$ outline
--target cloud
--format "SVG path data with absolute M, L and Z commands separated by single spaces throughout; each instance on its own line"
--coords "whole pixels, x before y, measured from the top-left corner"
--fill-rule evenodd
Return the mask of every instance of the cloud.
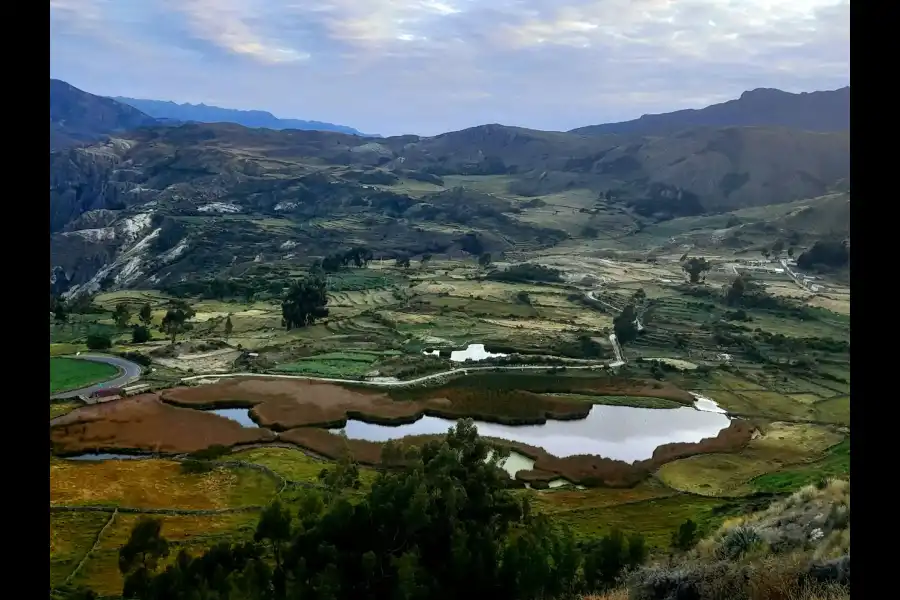
M 91 92 L 220 104 L 229 107 L 266 109 L 283 116 L 333 121 L 387 134 L 406 132 L 431 134 L 491 121 L 547 129 L 563 129 L 723 101 L 755 87 L 775 87 L 791 91 L 833 89 L 849 83 L 849 0 L 412 0 L 114 0 L 51 0 L 51 73 Z

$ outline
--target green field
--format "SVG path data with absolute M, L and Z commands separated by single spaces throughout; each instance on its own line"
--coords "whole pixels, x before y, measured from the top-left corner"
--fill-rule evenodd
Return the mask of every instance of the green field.
M 50 394 L 77 389 L 114 378 L 119 370 L 110 365 L 83 360 L 58 357 L 50 357 Z
M 848 478 L 850 474 L 850 440 L 845 440 L 830 450 L 825 457 L 820 460 L 807 465 L 786 469 L 773 473 L 762 475 L 752 480 L 751 484 L 759 491 L 780 493 L 794 491 L 807 485 L 817 483 L 823 479 L 834 478 Z

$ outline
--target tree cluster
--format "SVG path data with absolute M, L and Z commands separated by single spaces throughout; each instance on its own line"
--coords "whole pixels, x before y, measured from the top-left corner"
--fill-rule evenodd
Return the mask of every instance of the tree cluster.
M 537 281 L 553 283 L 562 282 L 562 273 L 557 269 L 538 264 L 524 263 L 509 267 L 501 271 L 493 271 L 487 275 L 487 279 L 497 281 L 527 283 L 533 281 Z
M 623 308 L 622 312 L 613 319 L 613 327 L 618 343 L 623 346 L 635 340 L 638 335 L 637 316 L 634 304 L 628 304 Z
M 353 265 L 358 268 L 366 267 L 374 256 L 371 250 L 367 248 L 359 246 L 346 251 L 328 255 L 315 265 L 316 268 L 320 269 L 326 273 L 333 273 L 338 272 L 341 268 Z
M 315 320 L 327 317 L 330 311 L 326 308 L 327 300 L 326 283 L 320 276 L 311 276 L 304 279 L 293 281 L 282 302 L 282 325 L 288 330 L 305 327 L 313 324 Z
M 193 329 L 193 324 L 188 321 L 196 314 L 193 308 L 186 301 L 180 300 L 172 300 L 160 324 L 160 331 L 170 337 L 172 345 L 174 344 L 178 335 L 185 333 Z
M 687 259 L 687 255 L 682 256 L 682 269 L 689 276 L 690 283 L 695 284 L 705 281 L 706 274 L 711 270 L 712 264 L 704 258 L 691 257 Z
M 849 264 L 850 256 L 849 244 L 845 241 L 818 241 L 808 250 L 799 255 L 797 259 L 797 264 L 798 268 L 806 270 L 825 269 L 836 269 L 844 267 Z
M 641 535 L 626 537 L 617 531 L 585 543 L 577 542 L 571 532 L 548 517 L 532 513 L 528 499 L 509 490 L 507 475 L 497 465 L 506 455 L 479 437 L 472 421 L 462 421 L 441 440 L 431 441 L 419 448 L 392 448 L 389 457 L 395 466 L 382 472 L 365 495 L 345 493 L 348 488 L 359 488 L 357 468 L 347 458 L 319 476 L 326 493 L 313 488 L 303 493 L 296 513 L 276 502 L 262 513 L 252 542 L 219 544 L 196 558 L 182 550 L 165 569 L 160 565 L 170 551 L 157 520 L 145 519 L 136 525 L 127 543 L 119 550 L 119 567 L 125 578 L 123 598 L 146 600 L 345 600 L 454 600 L 475 594 L 500 600 L 520 600 L 567 597 L 616 585 L 625 571 L 646 561 L 647 548 Z

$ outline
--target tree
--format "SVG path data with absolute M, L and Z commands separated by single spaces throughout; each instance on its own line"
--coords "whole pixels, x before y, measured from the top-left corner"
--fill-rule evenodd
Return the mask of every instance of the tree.
M 357 464 L 353 461 L 348 448 L 345 448 L 336 463 L 331 467 L 322 469 L 318 476 L 319 481 L 322 483 L 330 497 L 335 497 L 340 494 L 343 490 L 350 489 L 359 489 L 360 485 L 359 472 Z
M 672 533 L 672 549 L 679 551 L 686 551 L 693 547 L 697 538 L 698 528 L 697 524 L 690 519 L 685 520 L 676 531 Z
M 65 302 L 61 300 L 57 300 L 54 305 L 53 310 L 54 316 L 54 320 L 59 324 L 63 324 L 68 320 L 69 312 L 67 306 Z
M 125 579 L 123 593 L 124 598 L 143 597 L 151 586 L 151 577 L 160 559 L 168 556 L 169 546 L 167 540 L 161 535 L 162 521 L 156 518 L 142 517 L 132 530 L 129 538 L 125 545 L 120 548 L 118 555 L 118 564 L 119 570 Z
M 769 249 L 763 249 L 761 252 L 761 253 L 767 260 L 770 256 L 770 252 Z
M 283 565 L 283 550 L 291 538 L 291 513 L 281 505 L 280 501 L 276 499 L 273 503 L 268 506 L 262 513 L 254 535 L 254 540 L 258 542 L 267 542 L 271 549 L 275 564 L 273 583 L 275 589 L 276 597 L 283 597 L 286 583 Z
M 420 266 L 425 267 L 427 263 L 431 261 L 432 257 L 432 254 L 428 253 L 426 253 L 421 256 L 420 261 Z
M 410 268 L 410 259 L 407 255 L 403 257 L 399 257 L 395 259 L 395 266 L 399 268 Z
M 777 239 L 773 244 L 771 251 L 776 257 L 784 250 L 785 244 L 784 239 Z
M 478 263 L 480 267 L 485 268 L 490 265 L 492 261 L 492 257 L 490 253 L 486 252 L 479 255 Z
M 224 325 L 224 332 L 226 343 L 233 331 L 233 324 L 231 318 L 231 314 L 228 314 Z
M 637 318 L 635 308 L 633 304 L 628 304 L 623 309 L 621 313 L 613 319 L 613 326 L 617 341 L 622 347 L 637 338 L 638 330 L 636 323 Z
M 495 600 L 531 600 L 574 597 L 588 584 L 592 588 L 608 586 L 647 555 L 643 538 L 635 534 L 626 540 L 619 531 L 581 546 L 566 527 L 557 525 L 549 515 L 532 513 L 530 501 L 510 488 L 508 475 L 498 466 L 509 454 L 479 437 L 472 420 L 462 420 L 443 437 L 415 446 L 386 445 L 381 456 L 391 466 L 381 471 L 367 492 L 347 491 L 341 482 L 356 481 L 349 456 L 340 458 L 338 467 L 326 477 L 334 495 L 324 502 L 321 490 L 310 488 L 298 490 L 296 518 L 276 503 L 266 509 L 259 520 L 254 542 L 243 544 L 218 544 L 195 559 L 184 551 L 160 574 L 148 563 L 139 594 L 123 594 L 125 598 L 204 600 L 284 600 L 303 597 L 315 600 L 397 599 L 414 600 L 453 600 L 473 594 L 488 594 Z M 130 572 L 140 571 L 139 561 L 133 560 Z
M 138 317 L 140 321 L 145 327 L 149 327 L 152 323 L 152 319 L 153 317 L 151 305 L 148 303 L 144 303 L 139 312 Z
M 106 350 L 112 347 L 112 342 L 110 336 L 103 334 L 96 334 L 89 334 L 86 339 L 86 344 L 89 350 Z
M 374 256 L 371 250 L 365 247 L 359 246 L 360 247 L 355 247 L 348 251 L 344 255 L 344 264 L 347 264 L 352 261 L 355 265 L 355 266 L 359 268 L 367 266 Z
M 187 311 L 182 307 L 168 309 L 160 325 L 160 331 L 169 336 L 173 345 L 178 335 L 190 331 L 193 327 L 189 320 L 193 314 L 193 310 Z
M 790 246 L 787 251 L 787 255 L 792 258 L 793 258 L 794 254 L 795 254 L 795 250 L 793 246 Z
M 126 303 L 120 303 L 116 305 L 113 315 L 113 317 L 117 327 L 121 329 L 126 329 L 131 317 L 131 311 Z
M 848 245 L 846 241 L 817 241 L 810 249 L 800 254 L 797 259 L 797 264 L 798 268 L 806 270 L 820 268 L 842 268 L 848 264 L 850 257 Z
M 584 561 L 585 582 L 589 590 L 601 590 L 614 586 L 624 570 L 638 566 L 646 559 L 647 552 L 644 538 L 639 535 L 633 535 L 627 540 L 621 531 L 614 529 L 596 543 L 590 545 Z
M 693 284 L 699 283 L 701 280 L 705 280 L 705 274 L 711 270 L 711 263 L 704 258 L 691 257 L 682 263 L 682 269 L 688 274 L 690 282 Z
M 328 300 L 325 281 L 319 277 L 312 276 L 293 282 L 287 292 L 282 303 L 282 325 L 288 330 L 305 327 L 313 324 L 315 320 L 327 317 L 329 312 L 326 306 Z
M 141 325 L 134 325 L 132 331 L 132 342 L 136 344 L 141 344 L 147 342 L 152 338 L 150 330 L 147 326 Z

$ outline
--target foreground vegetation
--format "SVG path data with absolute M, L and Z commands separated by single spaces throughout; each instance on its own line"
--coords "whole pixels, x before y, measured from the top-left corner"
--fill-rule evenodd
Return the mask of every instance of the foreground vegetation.
M 319 473 L 320 486 L 299 492 L 292 505 L 276 501 L 261 513 L 251 540 L 222 540 L 199 552 L 178 542 L 178 529 L 165 520 L 144 517 L 128 520 L 129 535 L 119 534 L 118 568 L 123 578 L 122 597 L 142 600 L 180 598 L 196 600 L 310 598 L 318 599 L 365 598 L 459 598 L 475 588 L 502 599 L 571 598 L 583 593 L 609 591 L 626 582 L 634 599 L 663 600 L 667 588 L 688 586 L 699 600 L 726 598 L 757 600 L 775 598 L 775 584 L 783 595 L 816 584 L 831 583 L 833 591 L 847 590 L 848 577 L 832 577 L 810 568 L 810 560 L 836 557 L 849 552 L 849 487 L 839 482 L 811 486 L 764 511 L 729 521 L 711 537 L 698 543 L 700 531 L 690 518 L 673 530 L 664 555 L 654 557 L 642 534 L 625 535 L 615 526 L 602 536 L 577 539 L 560 515 L 534 510 L 531 498 L 510 490 L 489 445 L 479 437 L 471 423 L 462 422 L 443 439 L 431 442 L 419 449 L 399 449 L 403 464 L 379 474 L 362 495 L 358 467 L 345 459 Z M 779 528 L 780 519 L 795 513 L 804 531 Z M 57 593 L 90 596 L 90 591 L 61 587 Z M 810 511 L 825 512 L 828 518 L 819 519 Z

